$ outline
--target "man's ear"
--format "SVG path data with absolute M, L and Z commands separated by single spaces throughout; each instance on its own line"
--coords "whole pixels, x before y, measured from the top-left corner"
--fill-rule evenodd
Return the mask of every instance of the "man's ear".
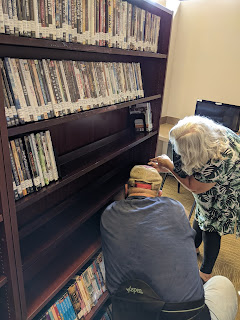
M 159 190 L 158 196 L 161 197 L 162 195 L 162 190 Z
M 128 184 L 125 184 L 125 195 L 127 198 L 128 192 Z

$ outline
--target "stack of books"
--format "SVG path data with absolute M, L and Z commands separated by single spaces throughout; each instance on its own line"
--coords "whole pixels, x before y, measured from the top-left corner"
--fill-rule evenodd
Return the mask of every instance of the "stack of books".
M 89 267 L 82 273 L 74 277 L 70 286 L 68 284 L 61 298 L 56 301 L 40 319 L 43 320 L 69 320 L 84 319 L 84 318 L 98 302 L 99 299 L 106 290 L 105 281 L 105 269 L 104 265 L 103 256 L 101 252 Z M 110 314 L 110 309 L 105 312 Z M 108 319 L 105 315 L 105 319 Z
M 75 42 L 84 44 L 113 47 L 125 49 L 139 50 L 144 51 L 157 52 L 160 24 L 160 17 L 122 0 L 21 0 L 0 0 L 0 33 L 12 34 L 12 35 L 56 40 L 68 42 Z
M 82 111 L 126 101 L 132 100 L 143 97 L 144 95 L 140 63 L 93 62 L 67 61 L 59 61 L 47 59 L 40 60 L 4 58 L 4 62 L 0 60 L 0 66 L 4 85 L 5 111 L 8 127 L 12 126 L 40 120 L 48 119 Z
M 59 177 L 56 164 L 50 133 L 49 131 L 34 133 L 27 135 L 22 138 L 18 138 L 10 141 L 9 143 L 10 157 L 12 169 L 13 189 L 14 191 L 15 201 L 33 192 L 38 190 L 47 185 L 52 181 L 57 181 Z

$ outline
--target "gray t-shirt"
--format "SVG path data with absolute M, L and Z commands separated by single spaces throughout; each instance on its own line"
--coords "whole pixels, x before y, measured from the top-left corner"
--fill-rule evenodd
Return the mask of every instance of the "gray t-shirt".
M 150 285 L 163 301 L 168 302 L 181 302 L 194 301 L 203 298 L 204 294 L 202 282 L 200 278 L 194 242 L 195 232 L 191 227 L 187 218 L 184 208 L 181 203 L 170 198 L 162 197 L 151 198 L 135 196 L 123 200 L 114 202 L 106 208 L 102 215 L 101 224 L 102 245 L 105 262 L 107 286 L 110 293 L 114 293 L 123 281 L 131 279 L 141 279 Z

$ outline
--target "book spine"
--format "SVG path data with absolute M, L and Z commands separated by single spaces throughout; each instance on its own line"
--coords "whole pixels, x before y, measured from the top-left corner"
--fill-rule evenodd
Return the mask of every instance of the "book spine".
M 67 288 L 68 292 L 71 302 L 76 314 L 78 315 L 78 319 L 79 318 L 82 316 L 81 313 L 82 309 L 81 311 L 81 304 L 79 300 L 78 293 L 74 284 L 72 284 L 68 289 Z
M 25 68 L 25 69 L 27 72 L 27 76 L 29 77 L 29 81 L 28 84 L 30 85 L 31 91 L 33 95 L 34 99 L 34 104 L 36 112 L 37 118 L 38 120 L 42 120 L 43 118 L 41 107 L 41 104 L 39 94 L 37 90 L 37 88 L 34 74 L 30 60 L 23 60 Z
M 2 76 L 3 84 L 4 95 L 7 103 L 8 105 L 9 121 L 9 125 L 12 126 L 19 124 L 19 122 L 15 106 L 13 100 L 12 94 L 9 86 L 5 68 L 4 69 L 3 62 L 0 58 L 0 67 Z
M 17 200 L 19 199 L 19 195 L 17 190 L 17 186 L 13 176 L 13 173 L 12 175 L 13 189 L 14 195 L 14 199 Z
M 20 163 L 20 162 L 17 151 L 16 147 L 15 142 L 16 141 L 12 140 L 10 142 L 13 155 L 15 164 L 17 171 L 18 175 L 22 190 L 23 196 L 26 196 L 28 192 L 27 193 L 27 188 L 24 177 Z
M 25 87 L 29 101 L 29 109 L 30 119 L 33 118 L 33 121 L 38 121 L 38 116 L 37 111 L 38 113 L 37 105 L 37 101 L 35 96 L 35 92 L 33 88 L 32 82 L 28 65 L 26 60 L 19 59 L 19 64 L 24 81 L 25 85 Z
M 81 109 L 84 110 L 88 110 L 90 108 L 89 104 L 89 100 L 87 95 L 85 82 L 82 70 L 81 69 L 81 63 L 78 61 L 75 62 L 77 67 L 76 68 L 78 71 L 77 75 L 79 84 L 79 90 L 81 98 Z
M 36 38 L 35 22 L 34 11 L 34 6 L 33 1 L 35 0 L 29 0 L 29 12 L 30 18 L 29 22 L 30 36 L 34 38 Z
M 30 1 L 32 0 L 26 0 L 26 12 L 27 28 L 27 36 L 30 37 L 32 36 L 31 28 L 31 24 L 30 9 Z
M 60 75 L 56 60 L 55 62 L 54 60 L 53 63 L 54 74 L 56 79 L 57 91 L 58 89 L 58 91 L 60 107 L 62 115 L 66 115 L 67 113 L 66 106 L 64 102 L 65 102 L 64 92 L 63 89 Z
M 31 148 L 33 152 L 33 156 L 35 161 L 36 166 L 37 166 L 40 178 L 42 188 L 44 185 L 45 187 L 45 182 L 44 180 L 43 173 L 39 158 L 38 151 L 36 143 L 35 135 L 33 133 L 29 135 L 29 140 L 31 147 Z
M 71 102 L 71 98 L 68 85 L 66 76 L 64 68 L 63 63 L 62 61 L 58 61 L 61 71 L 63 81 L 66 92 L 67 111 L 67 113 L 72 113 Z
M 19 59 L 15 59 L 15 63 L 19 76 L 21 84 L 22 91 L 25 99 L 24 100 L 25 109 L 27 110 L 26 112 L 28 116 L 28 120 L 30 121 L 34 121 L 33 110 L 31 107 L 29 98 L 28 94 L 24 77 L 20 64 Z
M 65 84 L 63 78 L 62 69 L 61 71 L 60 62 L 58 61 L 54 61 L 55 65 L 55 67 L 59 84 L 60 92 L 61 92 L 63 108 L 63 112 L 64 114 L 68 114 L 70 113 L 68 107 L 68 98 L 66 89 Z
M 99 84 L 98 82 L 96 69 L 95 67 L 96 63 L 92 62 L 91 61 L 90 66 L 92 74 L 93 81 L 95 88 L 96 96 L 95 101 L 96 99 L 96 104 L 101 107 L 103 104 L 104 98 L 101 93 Z
M 27 172 L 23 159 L 22 155 L 22 151 L 20 146 L 19 139 L 15 139 L 14 141 L 16 148 L 17 153 L 20 165 L 23 175 L 23 178 L 25 183 L 26 189 L 28 194 L 31 193 L 30 183 L 28 179 Z
M 77 111 L 78 107 L 77 108 L 77 103 L 80 98 L 80 96 L 76 80 L 76 77 L 73 64 L 73 61 L 69 60 L 71 61 L 68 61 L 68 69 L 70 73 L 70 76 L 72 81 L 71 81 L 73 85 L 74 96 L 74 100 L 76 108 L 75 110 Z
M 36 86 L 35 85 L 35 90 L 39 99 L 39 109 L 41 114 L 41 118 L 44 119 L 48 119 L 47 109 L 46 111 L 45 106 L 43 94 L 42 92 L 40 83 L 36 67 L 34 60 L 29 60 L 29 65 L 30 63 L 33 74 Z
M 44 133 L 46 137 L 47 147 L 49 152 L 51 163 L 51 165 L 53 169 L 53 176 L 55 181 L 57 181 L 59 177 L 58 174 L 55 158 L 54 154 L 53 147 L 51 139 L 50 133 L 51 132 L 47 131 Z
M 80 0 L 76 0 L 76 22 L 77 32 L 76 30 L 77 42 L 80 43 L 81 43 L 81 23 L 82 7 L 82 1 Z
M 62 116 L 62 108 L 60 95 L 58 86 L 57 79 L 54 66 L 54 62 L 52 60 L 48 59 L 47 62 L 48 64 L 51 81 L 54 95 L 55 97 L 57 113 L 58 113 L 58 116 Z
M 62 64 L 64 69 L 64 73 L 66 78 L 68 90 L 70 94 L 71 102 L 70 107 L 71 105 L 71 113 L 74 113 L 75 111 L 75 107 L 74 109 L 75 103 L 75 99 L 74 95 L 72 79 L 70 75 L 72 73 L 70 73 L 68 61 L 62 61 Z
M 91 307 L 89 302 L 89 298 L 86 292 L 86 289 L 84 288 L 84 284 L 83 280 L 81 276 L 78 276 L 76 280 L 83 299 L 84 303 L 86 307 L 86 311 L 88 314 L 91 310 Z
M 3 6 L 3 2 L 4 1 L 0 0 L 0 33 L 5 33 L 5 26 L 4 21 Z
M 7 1 L 8 11 L 9 24 L 9 28 L 10 34 L 12 34 L 13 36 L 14 32 L 14 23 L 13 16 L 12 5 L 12 1 L 10 0 Z
M 12 0 L 12 10 L 13 20 L 14 34 L 15 36 L 19 36 L 19 25 L 18 21 L 17 6 L 16 0 Z
M 43 91 L 44 93 L 45 91 L 46 103 L 46 107 L 48 115 L 49 119 L 50 118 L 54 117 L 53 105 L 52 103 L 49 89 L 48 84 L 45 73 L 44 72 L 43 64 L 41 60 L 36 60 L 35 65 L 36 63 L 37 70 L 39 70 L 40 76 L 38 76 L 42 79 Z
M 50 110 L 49 110 L 47 97 L 43 80 L 39 65 L 38 60 L 34 60 L 35 68 L 35 69 L 37 73 L 37 77 L 40 88 L 38 88 L 41 94 L 42 107 L 43 109 L 44 119 L 48 119 L 51 118 Z
M 73 61 L 73 66 L 76 79 L 76 81 L 79 93 L 79 98 L 77 102 L 77 111 L 81 111 L 83 110 L 82 107 L 82 101 L 83 97 L 82 92 L 82 85 L 80 76 L 80 72 L 76 61 Z
M 14 81 L 16 85 L 16 89 L 18 93 L 19 101 L 24 114 L 24 121 L 26 122 L 30 122 L 29 110 L 28 110 L 24 95 L 22 85 L 20 80 L 19 75 L 16 64 L 16 59 L 11 58 L 9 61 L 13 74 Z
M 22 154 L 23 163 L 25 168 L 26 172 L 27 179 L 30 190 L 30 192 L 33 192 L 34 191 L 33 187 L 33 183 L 29 168 L 29 167 L 26 155 L 23 144 L 22 140 L 19 137 L 18 141 L 20 146 L 20 150 Z
M 88 62 L 86 62 L 86 76 L 87 74 L 90 89 L 91 97 L 91 104 L 93 108 L 97 107 L 99 106 L 96 100 L 97 96 L 96 94 L 96 90 L 95 86 L 92 72 L 90 63 Z
M 13 154 L 10 143 L 9 144 L 10 159 L 11 163 L 12 171 L 13 175 L 17 190 L 19 197 L 22 198 L 23 196 L 23 194 L 21 182 L 19 178 L 18 172 L 16 167 Z
M 54 94 L 52 84 L 50 72 L 47 61 L 44 58 L 42 61 L 42 64 L 44 71 L 46 82 L 48 86 L 48 89 L 51 101 L 51 105 L 55 116 L 58 117 L 59 115 L 57 108 L 57 103 Z
M 14 125 L 14 123 L 12 124 L 11 120 L 13 119 L 11 119 L 10 110 L 11 110 L 9 102 L 7 95 L 7 94 L 4 84 L 3 85 L 3 89 L 4 101 L 3 105 L 4 103 L 5 116 L 7 124 L 7 127 L 9 127 L 13 125 Z
M 69 312 L 66 302 L 66 295 L 64 294 L 61 305 L 62 305 L 62 306 L 64 313 L 64 319 L 67 319 L 72 320 L 71 314 Z
M 38 191 L 41 187 L 41 182 L 38 169 L 36 162 L 36 160 L 34 160 L 33 151 L 30 144 L 29 138 L 28 136 L 24 136 L 24 140 L 26 149 L 29 162 L 32 174 L 33 179 L 33 183 L 35 187 L 36 191 Z
M 81 320 L 81 317 L 85 316 L 87 313 L 86 306 L 84 302 L 83 298 L 81 294 L 80 289 L 77 283 L 77 282 L 76 280 L 74 284 L 76 289 L 76 290 L 78 294 L 79 299 L 81 306 L 81 311 L 79 317 Z
M 40 136 L 43 149 L 43 151 L 45 158 L 47 173 L 48 171 L 49 182 L 53 181 L 53 171 L 51 163 L 49 151 L 47 147 L 46 136 L 45 138 L 44 132 L 40 132 Z
M 91 0 L 86 0 L 85 7 L 86 12 L 85 19 L 85 24 L 86 40 L 86 44 L 91 44 L 90 41 L 90 32 L 89 27 L 90 17 L 91 19 L 90 14 L 90 1 L 93 1 Z
M 49 183 L 49 174 L 47 170 L 47 165 L 45 157 L 41 140 L 40 133 L 37 133 L 35 137 L 36 137 L 36 142 L 38 153 L 39 158 L 43 174 L 45 185 L 48 185 Z
M 73 320 L 77 319 L 77 316 L 74 309 L 69 296 L 66 292 L 66 297 L 65 301 L 70 314 L 72 319 Z
M 11 87 L 11 90 L 13 94 L 14 100 L 18 115 L 19 121 L 22 124 L 26 123 L 25 122 L 24 117 L 24 113 L 22 108 L 21 107 L 19 99 L 18 92 L 15 81 L 14 80 L 13 76 L 13 72 L 11 68 L 10 61 L 10 59 L 8 58 L 4 58 L 4 62 L 6 67 L 7 73 L 9 79 L 9 83 Z

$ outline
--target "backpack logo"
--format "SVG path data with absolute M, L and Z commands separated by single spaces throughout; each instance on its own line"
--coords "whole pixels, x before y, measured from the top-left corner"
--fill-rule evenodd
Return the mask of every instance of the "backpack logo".
M 143 294 L 143 293 L 142 289 L 136 288 L 132 288 L 131 285 L 128 289 L 127 287 L 126 290 L 128 293 L 134 293 L 132 294 L 138 293 L 139 294 Z

